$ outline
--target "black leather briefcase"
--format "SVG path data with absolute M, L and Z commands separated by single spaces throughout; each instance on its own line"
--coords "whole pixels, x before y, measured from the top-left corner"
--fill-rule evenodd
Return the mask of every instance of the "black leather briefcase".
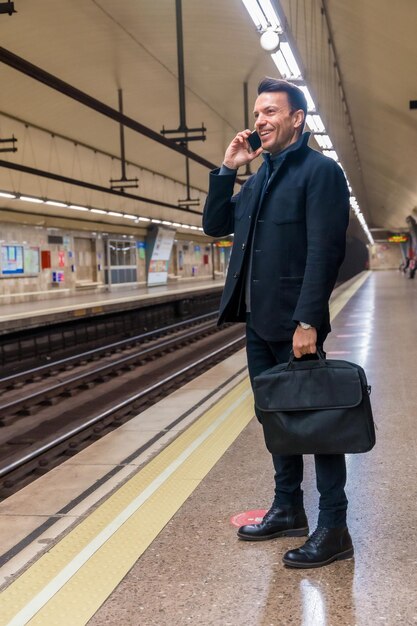
M 364 370 L 357 364 L 341 360 L 326 360 L 321 353 L 317 360 L 294 360 L 293 356 L 288 363 L 275 366 L 256 377 L 254 381 L 255 406 L 262 423 L 267 447 L 271 453 L 284 455 L 305 454 L 335 454 L 368 452 L 375 444 L 375 430 L 369 395 L 370 391 Z

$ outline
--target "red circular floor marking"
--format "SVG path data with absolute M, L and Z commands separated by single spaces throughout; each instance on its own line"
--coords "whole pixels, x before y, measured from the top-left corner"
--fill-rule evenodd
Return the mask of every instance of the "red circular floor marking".
M 257 524 L 261 522 L 263 518 L 267 511 L 267 510 L 263 509 L 261 510 L 252 510 L 240 513 L 233 516 L 230 519 L 231 524 L 238 527 L 248 524 Z

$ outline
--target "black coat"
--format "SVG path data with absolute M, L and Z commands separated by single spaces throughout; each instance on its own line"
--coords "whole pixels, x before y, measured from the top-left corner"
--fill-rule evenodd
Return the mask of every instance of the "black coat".
M 317 328 L 319 341 L 323 341 L 330 330 L 328 301 L 335 284 L 339 268 L 344 258 L 346 233 L 349 217 L 349 194 L 345 177 L 337 162 L 306 146 L 310 133 L 304 133 L 299 140 L 286 150 L 269 184 L 261 205 L 259 201 L 265 179 L 266 163 L 259 168 L 258 172 L 247 180 L 237 195 L 233 196 L 235 175 L 219 175 L 217 169 L 210 174 L 210 185 L 203 216 L 204 233 L 214 237 L 222 237 L 234 233 L 234 242 L 220 308 L 219 323 L 230 321 L 245 321 L 245 276 L 249 260 L 248 249 L 252 255 L 251 290 L 251 324 L 259 335 L 267 341 L 278 341 L 291 339 L 298 321 L 306 322 Z

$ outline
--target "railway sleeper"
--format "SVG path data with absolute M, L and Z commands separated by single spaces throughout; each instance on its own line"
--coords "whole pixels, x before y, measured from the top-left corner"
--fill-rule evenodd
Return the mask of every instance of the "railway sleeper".
M 74 388 L 72 389 L 67 389 L 60 394 L 61 397 L 66 398 L 72 397 L 76 396 L 78 391 L 78 390 Z
M 85 382 L 78 385 L 78 389 L 81 390 L 88 390 L 92 389 L 95 385 L 95 383 L 91 381 L 87 381 L 89 382 Z
M 34 415 L 38 410 L 39 412 L 39 405 L 32 405 L 30 406 L 24 406 L 15 411 L 14 415 L 19 415 L 17 416 L 24 417 Z

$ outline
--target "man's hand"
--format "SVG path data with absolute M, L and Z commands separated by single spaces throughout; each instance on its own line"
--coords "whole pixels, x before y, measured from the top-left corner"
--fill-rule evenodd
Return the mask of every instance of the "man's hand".
M 313 326 L 309 329 L 305 330 L 301 326 L 297 326 L 293 336 L 293 350 L 295 358 L 300 358 L 307 354 L 316 354 L 317 331 Z
M 251 150 L 247 140 L 251 132 L 248 128 L 246 130 L 239 132 L 229 145 L 226 151 L 223 164 L 231 169 L 238 169 L 240 166 L 245 165 L 257 158 L 262 152 L 262 147 L 255 151 Z

